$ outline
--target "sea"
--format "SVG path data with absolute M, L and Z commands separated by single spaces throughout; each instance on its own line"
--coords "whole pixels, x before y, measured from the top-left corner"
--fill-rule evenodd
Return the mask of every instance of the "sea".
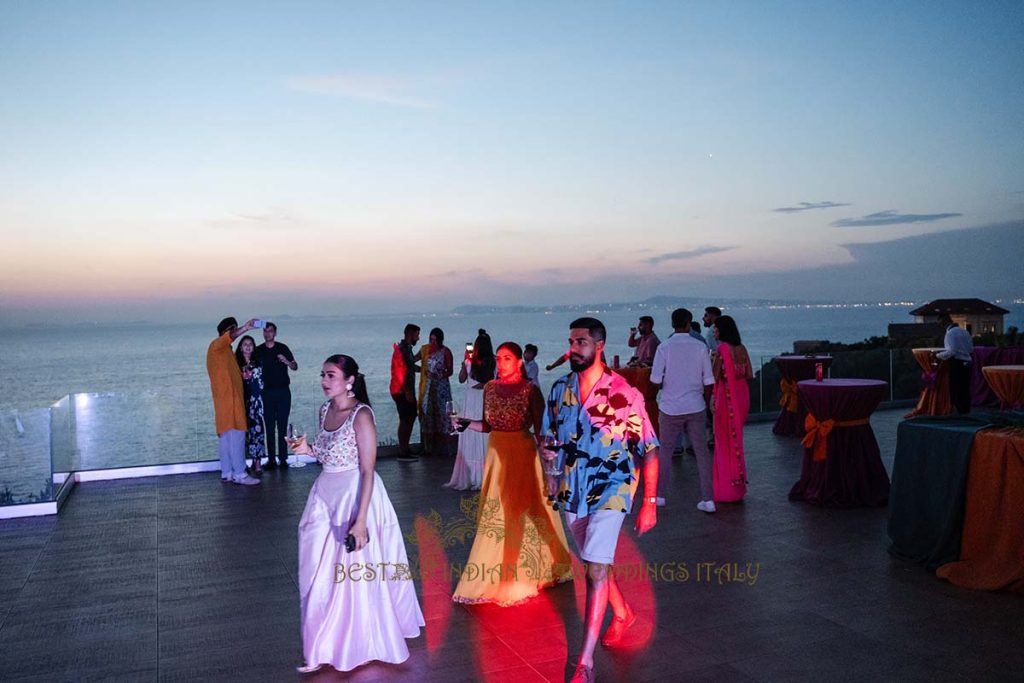
M 52 494 L 51 473 L 212 460 L 217 457 L 210 390 L 205 365 L 206 350 L 216 335 L 216 320 L 197 323 L 0 326 L 4 341 L 0 355 L 0 504 L 46 500 Z M 345 353 L 356 359 L 366 379 L 378 426 L 378 443 L 394 444 L 398 417 L 388 392 L 391 352 L 407 322 L 421 326 L 423 342 L 433 327 L 441 328 L 457 362 L 480 328 L 488 331 L 495 345 L 507 340 L 538 345 L 541 388 L 547 388 L 566 367 L 547 372 L 543 367 L 561 356 L 567 347 L 568 325 L 575 318 L 587 314 L 603 320 L 609 333 L 605 351 L 609 363 L 618 355 L 624 364 L 633 354 L 625 342 L 639 315 L 653 315 L 658 336 L 668 338 L 671 306 L 640 304 L 549 309 L 460 310 L 430 314 L 331 317 L 270 317 L 278 326 L 278 340 L 291 347 L 300 368 L 291 374 L 292 402 L 291 422 L 304 434 L 315 430 L 323 397 L 318 380 L 322 362 L 332 354 Z M 763 364 L 779 353 L 791 352 L 795 340 L 825 340 L 850 343 L 886 334 L 889 322 L 911 322 L 912 304 L 760 304 L 721 307 L 734 317 L 755 364 Z M 1024 328 L 1024 303 L 1005 304 L 1005 326 Z M 466 387 L 452 378 L 453 398 L 460 403 Z M 261 330 L 252 330 L 256 343 L 262 342 Z M 688 304 L 697 313 L 704 306 Z
M 48 406 L 64 395 L 79 393 L 130 393 L 157 389 L 198 396 L 210 393 L 205 366 L 206 349 L 216 334 L 216 321 L 187 324 L 87 324 L 0 328 L 4 338 L 0 364 L 0 409 Z M 292 349 L 300 368 L 291 377 L 295 415 L 311 420 L 322 402 L 318 376 L 324 358 L 339 352 L 355 357 L 367 379 L 371 401 L 382 406 L 377 422 L 393 411 L 388 392 L 390 356 L 407 322 L 421 326 L 423 342 L 434 326 L 442 329 L 458 363 L 466 343 L 474 339 L 479 328 L 487 330 L 496 346 L 505 340 L 537 344 L 542 385 L 552 382 L 564 367 L 548 374 L 543 367 L 565 353 L 569 322 L 584 311 L 499 311 L 489 312 L 313 318 L 277 318 L 278 338 Z M 794 340 L 824 340 L 850 343 L 886 334 L 889 322 L 912 322 L 910 305 L 855 304 L 773 305 L 723 308 L 736 319 L 744 343 L 754 360 L 792 351 Z M 648 314 L 655 318 L 655 332 L 664 340 L 670 333 L 670 310 L 616 308 L 612 310 L 593 309 L 585 313 L 600 318 L 608 330 L 606 356 L 610 362 L 617 354 L 624 363 L 633 354 L 625 342 L 639 315 Z M 1024 328 L 1024 304 L 1003 304 L 1010 312 L 1004 325 Z M 261 330 L 252 330 L 256 343 L 262 343 Z M 458 398 L 461 389 L 453 376 L 453 390 Z

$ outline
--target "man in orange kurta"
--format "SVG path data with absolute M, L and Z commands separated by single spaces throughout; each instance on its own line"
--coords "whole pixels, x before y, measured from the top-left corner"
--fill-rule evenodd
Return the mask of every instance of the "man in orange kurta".
M 245 485 L 257 485 L 261 481 L 247 475 L 245 471 L 245 436 L 247 425 L 242 375 L 232 348 L 232 342 L 240 336 L 255 327 L 255 320 L 251 319 L 240 328 L 232 316 L 221 321 L 217 327 L 218 337 L 211 342 L 207 354 L 207 369 L 210 380 L 215 416 L 222 481 Z

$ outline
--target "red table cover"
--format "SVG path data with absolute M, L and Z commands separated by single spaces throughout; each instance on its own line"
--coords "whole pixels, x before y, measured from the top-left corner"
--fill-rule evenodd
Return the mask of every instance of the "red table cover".
M 789 493 L 789 499 L 829 507 L 882 506 L 888 501 L 890 481 L 880 456 L 879 448 L 870 424 L 861 424 L 854 426 L 835 426 L 826 436 L 828 458 L 816 461 L 814 457 L 815 449 L 805 447 L 801 476 Z M 810 415 L 817 421 L 857 422 L 868 419 L 886 395 L 887 382 L 877 380 L 854 379 L 833 379 L 820 382 L 807 380 L 797 383 L 800 396 Z

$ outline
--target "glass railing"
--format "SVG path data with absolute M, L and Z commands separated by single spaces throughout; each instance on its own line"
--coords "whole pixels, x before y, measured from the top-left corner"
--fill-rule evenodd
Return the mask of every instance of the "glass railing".
M 921 370 L 914 358 L 910 349 L 873 349 L 867 350 L 832 352 L 823 355 L 831 356 L 832 362 L 826 376 L 836 378 L 876 379 L 885 381 L 889 384 L 886 401 L 899 401 L 917 398 L 921 390 Z M 751 413 L 773 413 L 778 411 L 782 394 L 780 373 L 773 356 L 761 356 L 760 361 L 760 370 L 755 372 L 755 378 L 750 381 Z
M 0 506 L 50 502 L 54 499 L 54 485 L 51 461 L 52 432 L 51 427 L 51 408 L 36 408 L 24 410 L 0 410 Z
M 0 411 L 0 505 L 6 505 L 52 501 L 66 473 L 145 466 L 166 465 L 218 460 L 211 395 L 205 386 L 179 390 L 171 389 L 117 393 L 79 393 L 66 396 L 47 408 Z M 915 399 L 921 387 L 921 372 L 908 349 L 833 352 L 829 376 L 883 379 L 889 383 L 889 400 Z M 762 357 L 750 386 L 751 414 L 777 414 L 781 394 L 779 370 L 771 357 Z M 323 396 L 316 386 L 293 387 L 291 421 L 308 434 L 315 429 Z M 373 396 L 380 445 L 393 444 L 398 419 L 387 392 Z M 454 399 L 459 402 L 464 387 L 453 382 Z

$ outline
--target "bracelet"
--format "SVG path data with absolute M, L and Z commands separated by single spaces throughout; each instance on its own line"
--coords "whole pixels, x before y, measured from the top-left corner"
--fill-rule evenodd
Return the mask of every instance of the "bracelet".
M 657 502 L 657 497 L 651 496 L 649 496 L 644 498 L 644 503 L 652 504 L 656 504 Z

